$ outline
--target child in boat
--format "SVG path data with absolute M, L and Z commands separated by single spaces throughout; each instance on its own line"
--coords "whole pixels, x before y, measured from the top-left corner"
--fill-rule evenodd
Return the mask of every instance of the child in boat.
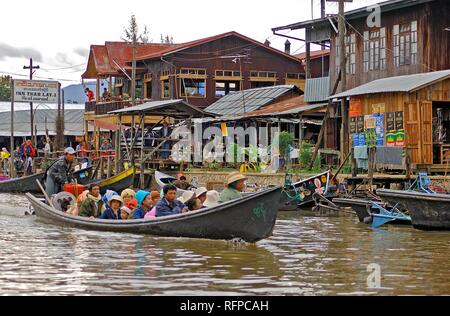
M 100 194 L 100 186 L 94 184 L 89 187 L 89 191 L 85 200 L 81 204 L 79 208 L 79 216 L 86 217 L 91 217 L 98 218 L 102 214 L 102 210 L 104 206 L 104 202 L 102 201 L 102 197 Z
M 156 205 L 159 201 L 161 197 L 160 193 L 157 191 L 152 191 L 151 194 L 152 204 L 153 206 L 150 212 L 147 212 L 144 217 L 144 219 L 156 218 Z
M 181 202 L 177 200 L 176 201 L 177 189 L 174 185 L 166 185 L 163 189 L 164 197 L 157 203 L 156 208 L 156 217 L 161 217 L 179 214 L 188 212 L 190 210 Z
M 134 207 L 129 207 L 132 206 L 132 200 L 136 201 L 135 198 L 136 194 L 134 190 L 128 189 L 126 189 L 122 191 L 121 196 L 123 200 L 123 205 L 121 209 L 121 211 L 123 211 L 122 218 L 123 219 L 128 219 L 129 216 L 134 209 L 136 208 L 137 202 L 136 202 Z M 124 218 L 123 217 L 125 217 L 125 213 L 127 218 Z
M 120 195 L 116 192 L 111 190 L 107 190 L 103 197 L 102 196 L 103 205 L 101 211 L 102 214 L 106 209 L 108 202 L 110 198 L 111 197 L 115 195 Z
M 108 203 L 106 209 L 102 214 L 100 218 L 101 219 L 118 220 L 122 219 L 120 217 L 120 208 L 122 207 L 123 203 L 122 197 L 118 195 L 114 195 L 109 198 Z

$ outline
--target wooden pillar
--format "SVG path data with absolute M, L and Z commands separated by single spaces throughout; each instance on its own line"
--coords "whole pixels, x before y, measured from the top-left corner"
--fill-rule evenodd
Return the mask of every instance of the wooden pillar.
M 310 51 L 311 53 L 310 44 L 309 42 L 306 42 L 306 79 L 310 79 L 311 77 L 311 56 Z
M 119 127 L 117 131 L 116 130 L 115 139 L 115 175 L 119 174 L 121 170 L 119 169 L 121 169 L 120 165 L 121 165 L 121 143 L 122 123 L 122 115 L 119 115 Z
M 98 103 L 100 100 L 100 80 L 97 76 L 96 83 L 96 102 Z
M 376 149 L 375 147 L 371 147 L 370 149 L 369 147 L 368 160 L 368 179 L 369 191 L 372 191 L 373 180 L 375 165 L 375 157 Z
M 140 152 L 140 188 L 143 189 L 145 188 L 145 176 L 144 157 L 144 134 L 145 118 L 145 114 L 142 114 L 141 121 L 141 134 L 142 136 Z

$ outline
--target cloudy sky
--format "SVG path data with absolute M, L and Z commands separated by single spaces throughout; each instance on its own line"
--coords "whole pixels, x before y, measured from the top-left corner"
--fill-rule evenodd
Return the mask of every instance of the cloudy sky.
M 42 0 L 38 1 L 28 0 L 3 2 L 0 17 L 0 74 L 11 73 L 16 78 L 24 78 L 19 75 L 27 75 L 28 71 L 22 69 L 32 56 L 42 69 L 36 71 L 35 78 L 48 79 L 59 79 L 64 86 L 70 84 L 81 82 L 80 75 L 84 70 L 90 44 L 102 44 L 106 41 L 116 41 L 120 39 L 131 15 L 135 13 L 139 26 L 147 25 L 153 42 L 159 42 L 161 34 L 173 36 L 175 42 L 185 42 L 234 30 L 262 42 L 269 39 L 274 47 L 282 50 L 286 39 L 272 35 L 271 28 L 301 21 L 311 19 L 311 0 L 232 0 L 222 1 L 200 0 L 150 0 L 146 1 L 136 0 L 86 0 L 66 1 Z M 346 5 L 346 10 L 367 6 L 382 1 L 378 0 L 354 0 Z M 303 52 L 304 47 L 302 42 L 292 41 L 292 52 Z M 329 2 L 326 8 L 326 14 L 336 13 L 338 8 L 337 3 Z M 312 0 L 315 18 L 320 17 L 320 0 Z M 292 31 L 289 35 L 303 37 L 301 31 Z

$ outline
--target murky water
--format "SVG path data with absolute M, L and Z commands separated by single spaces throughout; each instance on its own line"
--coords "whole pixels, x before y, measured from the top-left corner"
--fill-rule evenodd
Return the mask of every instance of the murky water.
M 26 294 L 81 295 L 106 295 L 110 294 L 131 295 L 353 295 L 450 294 L 450 232 L 422 232 L 409 227 L 388 226 L 374 231 L 368 226 L 358 223 L 356 217 L 316 217 L 312 212 L 280 214 L 273 237 L 255 244 L 236 244 L 229 242 L 191 239 L 157 238 L 138 235 L 94 232 L 63 228 L 42 223 L 32 216 L 23 216 L 28 204 L 23 196 L 0 195 L 0 295 Z M 367 279 L 370 273 L 366 267 L 373 262 L 381 267 L 381 288 L 375 289 L 368 288 Z

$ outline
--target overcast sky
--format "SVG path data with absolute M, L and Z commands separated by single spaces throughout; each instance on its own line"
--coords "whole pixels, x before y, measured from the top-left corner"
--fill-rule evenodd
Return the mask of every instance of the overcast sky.
M 286 39 L 272 34 L 271 28 L 301 21 L 311 19 L 311 0 L 231 0 L 223 1 L 201 0 L 150 0 L 146 1 L 138 0 L 83 0 L 69 1 L 39 0 L 3 1 L 0 17 L 0 73 L 6 72 L 27 75 L 28 71 L 21 68 L 27 63 L 30 56 L 43 68 L 36 71 L 35 77 L 59 79 L 64 86 L 82 81 L 80 77 L 84 70 L 90 45 L 119 40 L 131 15 L 135 13 L 139 26 L 147 25 L 153 42 L 159 42 L 161 33 L 173 36 L 175 42 L 184 42 L 230 31 L 236 31 L 261 42 L 269 38 L 273 47 L 283 50 Z M 346 5 L 346 10 L 367 6 L 382 1 L 378 0 L 354 0 Z M 303 42 L 292 41 L 292 52 L 298 53 L 304 51 Z M 337 13 L 337 3 L 327 3 L 326 14 Z M 314 0 L 314 18 L 320 17 L 320 0 Z M 292 31 L 289 35 L 304 37 L 300 31 Z M 24 78 L 17 75 L 12 76 L 16 78 Z

